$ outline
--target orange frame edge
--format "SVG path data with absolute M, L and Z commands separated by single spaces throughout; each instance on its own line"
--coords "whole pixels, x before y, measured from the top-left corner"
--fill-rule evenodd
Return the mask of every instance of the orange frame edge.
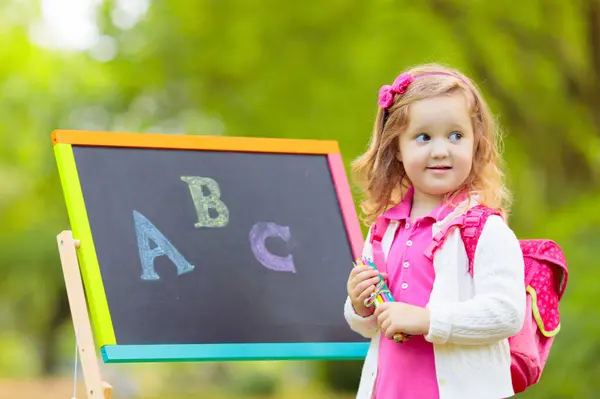
M 71 130 L 56 130 L 51 134 L 53 145 L 61 143 L 74 145 L 95 146 L 124 147 L 151 148 L 227 151 L 282 153 L 311 154 L 339 154 L 340 150 L 337 141 L 330 141 L 299 139 L 269 138 L 235 137 L 221 136 L 187 135 L 106 132 Z

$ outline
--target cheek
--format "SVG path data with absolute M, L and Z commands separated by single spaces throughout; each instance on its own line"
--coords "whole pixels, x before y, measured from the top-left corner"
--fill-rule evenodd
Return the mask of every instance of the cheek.
M 415 151 L 407 153 L 410 155 L 403 157 L 403 165 L 406 175 L 411 182 L 420 182 L 425 171 L 427 164 L 427 157 L 419 156 L 419 154 Z
M 423 169 L 427 164 L 429 159 L 428 152 L 423 148 L 419 146 L 415 145 L 405 145 L 401 147 L 401 156 L 404 167 L 407 172 L 417 169 Z
M 473 162 L 473 152 L 472 147 L 466 146 L 456 153 L 455 154 L 455 164 L 468 173 L 471 170 Z

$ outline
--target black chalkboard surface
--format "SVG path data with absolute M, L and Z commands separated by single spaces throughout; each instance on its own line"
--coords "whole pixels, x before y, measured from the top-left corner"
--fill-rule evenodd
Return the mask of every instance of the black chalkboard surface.
M 183 360 L 242 358 L 249 345 L 260 344 L 261 354 L 248 357 L 255 358 L 359 357 L 364 355 L 366 342 L 349 328 L 343 316 L 346 280 L 362 241 L 346 180 L 336 144 L 329 142 L 311 142 L 298 147 L 299 140 L 284 140 L 246 139 L 244 145 L 252 150 L 243 151 L 229 139 L 194 136 L 171 136 L 172 148 L 168 148 L 169 136 L 104 134 L 90 145 L 85 132 L 64 132 L 58 133 L 54 144 L 69 146 L 83 202 L 85 218 L 72 216 L 71 223 L 88 223 L 95 259 L 82 262 L 82 267 L 98 268 L 98 274 L 83 270 L 86 291 L 91 293 L 90 309 L 96 323 L 95 330 L 106 361 L 149 360 L 181 360 L 182 356 L 173 355 L 175 349 L 184 350 Z M 187 138 L 200 148 L 178 148 Z M 206 140 L 219 143 L 220 149 L 211 149 Z M 153 138 L 159 136 L 162 144 L 151 146 Z M 259 144 L 270 151 L 255 151 Z M 211 348 L 212 352 L 203 354 L 203 348 Z

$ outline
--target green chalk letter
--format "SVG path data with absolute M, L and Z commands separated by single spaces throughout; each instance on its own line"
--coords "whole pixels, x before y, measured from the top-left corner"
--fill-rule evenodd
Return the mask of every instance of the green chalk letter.
M 198 219 L 198 223 L 195 223 L 195 227 L 224 227 L 228 224 L 229 218 L 229 212 L 226 206 L 220 199 L 220 190 L 217 182 L 211 178 L 195 176 L 182 176 L 181 180 L 187 183 L 195 206 Z M 216 213 L 216 217 L 212 217 L 209 213 L 209 209 L 213 209 Z M 206 196 L 204 192 L 203 187 L 209 192 Z

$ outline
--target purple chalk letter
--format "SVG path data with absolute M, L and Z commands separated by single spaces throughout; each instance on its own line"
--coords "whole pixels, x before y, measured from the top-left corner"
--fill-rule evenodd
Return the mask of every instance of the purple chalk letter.
M 251 248 L 257 260 L 265 267 L 275 271 L 283 271 L 295 273 L 296 272 L 293 261 L 293 257 L 290 255 L 283 257 L 271 254 L 266 248 L 265 243 L 266 239 L 270 237 L 278 237 L 288 242 L 290 238 L 290 229 L 286 226 L 280 226 L 271 222 L 258 222 L 251 228 L 249 236 L 250 240 Z

